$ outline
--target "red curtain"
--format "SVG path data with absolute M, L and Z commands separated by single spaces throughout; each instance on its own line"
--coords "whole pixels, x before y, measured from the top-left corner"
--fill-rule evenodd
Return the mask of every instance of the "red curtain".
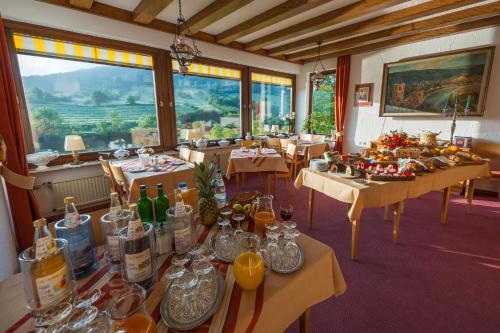
M 335 123 L 337 134 L 337 136 L 335 148 L 339 153 L 343 154 L 344 131 L 345 117 L 346 113 L 347 99 L 349 83 L 350 63 L 350 55 L 337 57 L 336 77 L 335 100 Z
M 23 128 L 20 118 L 20 113 L 17 101 L 16 88 L 9 55 L 3 22 L 0 14 L 0 127 L 0 134 L 2 135 L 7 147 L 7 157 L 6 164 L 12 171 L 22 175 L 28 175 L 28 167 L 26 158 L 25 143 Z M 18 249 L 24 249 L 32 245 L 33 237 L 33 230 L 32 221 L 39 216 L 39 210 L 33 192 L 18 188 L 7 183 L 7 191 L 13 219 Z

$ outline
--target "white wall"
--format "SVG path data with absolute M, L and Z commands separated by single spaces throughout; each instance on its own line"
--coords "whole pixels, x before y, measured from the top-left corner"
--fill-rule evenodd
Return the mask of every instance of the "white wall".
M 3 18 L 81 33 L 159 48 L 168 49 L 173 40 L 173 35 L 171 34 L 90 14 L 79 11 L 30 0 L 0 0 L 0 10 Z M 205 57 L 232 62 L 290 73 L 297 74 L 300 70 L 300 65 L 273 59 L 209 43 L 199 42 L 199 48 Z
M 450 118 L 436 119 L 432 118 L 400 117 L 379 117 L 383 70 L 383 64 L 406 58 L 454 50 L 500 44 L 500 28 L 488 28 L 480 30 L 415 43 L 363 54 L 355 55 L 351 58 L 351 67 L 345 131 L 346 137 L 345 143 L 347 151 L 356 152 L 370 141 L 390 130 L 401 128 L 408 132 L 417 134 L 420 129 L 425 130 L 442 131 L 442 138 L 450 138 Z M 500 57 L 498 53 L 494 58 L 486 102 L 484 117 L 476 118 L 459 119 L 455 134 L 461 136 L 472 136 L 473 138 L 500 143 L 500 69 Z M 302 70 L 297 82 L 298 92 L 297 102 L 298 118 L 302 122 L 307 111 L 308 101 L 308 83 L 307 74 L 312 71 L 314 63 L 308 63 Z M 374 83 L 374 105 L 370 107 L 353 107 L 354 85 L 359 83 Z M 326 59 L 324 63 L 326 68 L 335 68 L 337 59 Z

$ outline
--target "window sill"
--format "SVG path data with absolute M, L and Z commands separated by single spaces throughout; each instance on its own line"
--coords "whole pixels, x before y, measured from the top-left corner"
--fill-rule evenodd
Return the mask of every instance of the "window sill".
M 66 164 L 62 164 L 45 167 L 39 167 L 35 169 L 30 169 L 29 172 L 30 175 L 34 175 L 46 173 L 70 170 L 83 168 L 97 166 L 95 165 L 100 165 L 100 161 L 87 161 L 83 163 L 75 166 Z

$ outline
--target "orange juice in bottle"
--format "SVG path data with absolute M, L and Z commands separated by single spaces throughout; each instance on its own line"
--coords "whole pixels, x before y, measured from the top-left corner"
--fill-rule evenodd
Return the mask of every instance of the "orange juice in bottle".
M 178 186 L 178 188 L 181 192 L 181 194 L 184 204 L 189 205 L 190 203 L 190 192 L 185 182 L 180 182 Z

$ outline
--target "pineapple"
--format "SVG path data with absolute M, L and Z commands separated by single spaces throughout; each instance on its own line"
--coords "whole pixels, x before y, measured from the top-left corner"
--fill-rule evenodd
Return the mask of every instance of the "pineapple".
M 199 206 L 200 220 L 202 224 L 207 225 L 211 225 L 216 222 L 218 217 L 219 211 L 216 199 L 214 190 L 212 186 L 212 180 L 215 169 L 215 166 L 212 162 L 209 167 L 203 163 L 194 163 L 200 200 L 199 201 Z

